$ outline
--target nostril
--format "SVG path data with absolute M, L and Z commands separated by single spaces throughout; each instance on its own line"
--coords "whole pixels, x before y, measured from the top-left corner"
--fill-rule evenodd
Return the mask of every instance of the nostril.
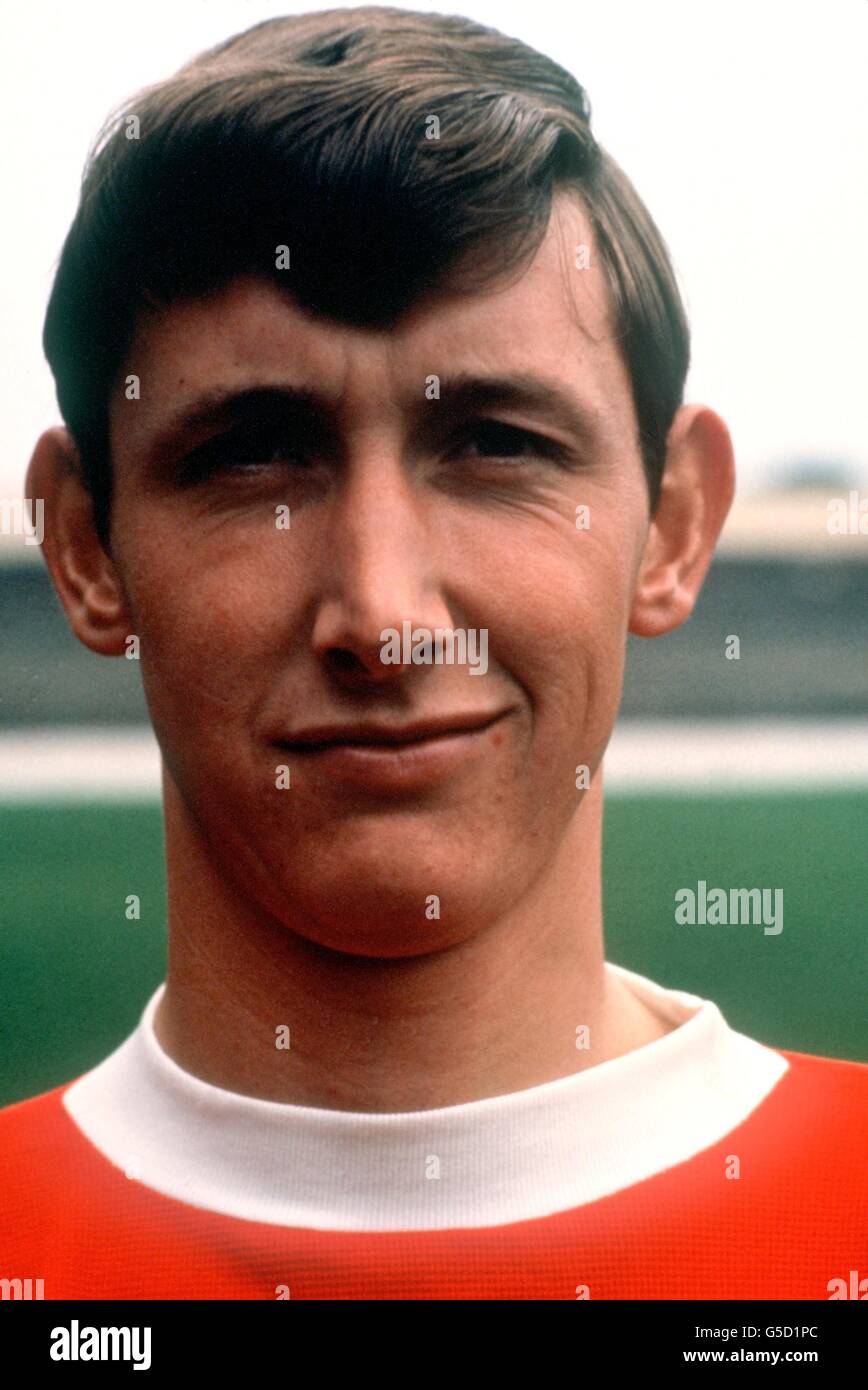
M 352 673 L 358 670 L 362 665 L 357 656 L 347 649 L 334 649 L 329 654 L 329 660 L 333 667 L 339 671 L 347 673 Z

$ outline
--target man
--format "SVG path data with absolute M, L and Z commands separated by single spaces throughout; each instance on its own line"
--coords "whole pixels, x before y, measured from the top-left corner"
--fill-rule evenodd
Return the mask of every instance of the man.
M 731 1030 L 713 1003 L 656 984 L 605 962 L 600 882 L 602 760 L 619 705 L 627 631 L 649 637 L 673 630 L 691 614 L 733 494 L 733 452 L 726 425 L 707 406 L 682 404 L 689 336 L 666 248 L 632 186 L 592 136 L 584 92 L 564 70 L 521 44 L 462 19 L 375 8 L 264 22 L 135 100 L 109 129 L 92 160 L 49 304 L 44 338 L 66 426 L 46 431 L 34 450 L 27 492 L 45 500 L 45 556 L 73 631 L 94 652 L 119 656 L 134 638 L 164 767 L 170 969 L 132 1038 L 88 1075 L 3 1112 L 5 1264 L 44 1277 L 46 1298 L 826 1298 L 865 1254 L 856 1122 L 868 1090 L 868 1067 L 771 1049 Z

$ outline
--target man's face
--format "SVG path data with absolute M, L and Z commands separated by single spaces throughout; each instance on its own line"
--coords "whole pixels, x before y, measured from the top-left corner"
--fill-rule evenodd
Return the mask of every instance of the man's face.
M 176 305 L 143 321 L 123 371 L 141 377 L 141 399 L 130 402 L 119 388 L 110 405 L 113 467 L 112 553 L 140 645 L 145 691 L 167 769 L 215 868 L 248 897 L 319 944 L 360 954 L 396 956 L 434 950 L 480 931 L 526 894 L 577 826 L 576 766 L 598 767 L 620 699 L 627 622 L 648 525 L 648 504 L 628 375 L 612 335 L 606 288 L 593 248 L 590 268 L 575 268 L 576 247 L 592 240 L 586 217 L 572 200 L 558 198 L 546 241 L 522 279 L 496 293 L 427 300 L 390 331 L 356 329 L 313 318 L 266 281 L 239 280 L 209 299 Z M 449 628 L 487 637 L 487 670 L 476 675 L 472 664 L 384 664 L 382 632 Z M 300 747 L 304 734 L 483 722 L 488 726 L 409 748 Z M 532 378 L 560 392 L 585 428 L 545 403 L 459 392 L 456 380 Z M 271 389 L 215 419 L 201 414 L 204 397 Z M 199 412 L 198 422 L 176 429 L 177 417 Z M 279 392 L 311 393 L 302 407 Z

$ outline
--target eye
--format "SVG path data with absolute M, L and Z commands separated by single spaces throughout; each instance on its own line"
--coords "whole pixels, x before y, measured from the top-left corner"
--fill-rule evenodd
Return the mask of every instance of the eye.
M 182 462 L 180 468 L 180 480 L 182 484 L 191 484 L 219 474 L 238 473 L 254 473 L 277 464 L 297 463 L 301 455 L 288 434 L 269 426 L 249 426 L 235 429 L 206 441 L 191 452 Z
M 532 432 L 495 420 L 484 420 L 477 422 L 461 436 L 461 442 L 476 444 L 478 457 L 506 461 L 518 458 L 539 458 L 562 459 L 566 451 L 554 441 Z

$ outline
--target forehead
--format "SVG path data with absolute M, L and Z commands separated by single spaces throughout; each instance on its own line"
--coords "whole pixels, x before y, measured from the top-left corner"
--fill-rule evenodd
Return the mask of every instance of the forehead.
M 207 298 L 180 302 L 145 315 L 141 320 L 121 376 L 136 372 L 144 384 L 134 413 L 124 410 L 121 443 L 131 446 L 160 428 L 166 417 L 192 405 L 204 388 L 234 390 L 287 382 L 319 392 L 355 427 L 415 386 L 419 392 L 431 374 L 497 376 L 535 374 L 568 391 L 585 412 L 610 428 L 630 426 L 632 395 L 628 374 L 614 335 L 609 293 L 587 215 L 575 197 L 561 193 L 554 200 L 546 234 L 530 265 L 503 285 L 474 292 L 471 273 L 459 292 L 424 295 L 397 324 L 386 329 L 349 327 L 302 310 L 291 298 L 293 268 L 286 271 L 288 295 L 267 279 L 240 278 Z M 124 396 L 117 390 L 112 405 Z

